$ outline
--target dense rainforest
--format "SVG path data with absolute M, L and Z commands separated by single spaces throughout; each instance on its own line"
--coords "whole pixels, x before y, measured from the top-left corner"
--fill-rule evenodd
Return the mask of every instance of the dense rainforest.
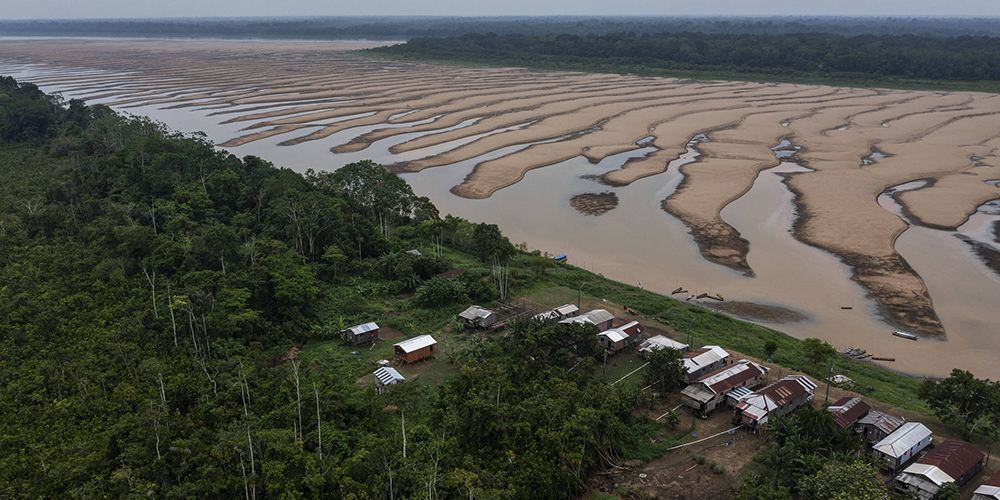
M 357 39 L 398 40 L 431 36 L 457 36 L 472 32 L 505 34 L 542 35 L 547 34 L 602 35 L 620 32 L 651 33 L 760 34 L 834 33 L 848 36 L 863 35 L 928 35 L 938 37 L 979 36 L 1000 36 L 1000 18 L 972 17 L 973 18 L 788 16 L 755 17 L 731 16 L 600 16 L 540 16 L 476 17 L 422 16 L 352 16 L 342 17 L 201 18 L 195 19 L 100 19 L 78 20 L 0 20 L 0 36 L 184 37 L 214 38 Z
M 455 375 L 444 386 L 405 384 L 384 395 L 356 382 L 373 369 L 330 340 L 338 357 L 321 363 L 298 353 L 301 346 L 337 338 L 340 328 L 373 319 L 410 337 L 447 322 L 471 300 L 489 302 L 502 292 L 490 281 L 490 262 L 511 262 L 509 269 L 530 269 L 537 256 L 518 251 L 494 226 L 441 216 L 427 199 L 417 198 L 403 181 L 369 161 L 348 165 L 332 173 L 297 174 L 252 157 L 240 158 L 216 149 L 202 137 L 181 135 L 143 118 L 120 116 L 108 108 L 44 95 L 36 86 L 0 79 L 0 498 L 393 498 L 568 498 L 578 493 L 587 475 L 620 456 L 633 439 L 633 411 L 642 393 L 593 381 L 595 332 L 578 330 L 572 352 L 549 345 L 555 337 L 537 329 L 523 330 L 521 341 L 482 342 L 465 353 Z M 465 272 L 452 280 L 433 276 L 452 268 L 454 258 L 465 262 Z M 531 278 L 522 272 L 506 270 L 511 285 Z M 406 252 L 416 247 L 429 250 L 423 255 Z
M 509 318 L 503 330 L 481 335 L 455 327 L 455 315 L 470 304 L 515 303 L 510 294 L 558 289 L 610 299 L 712 342 L 822 378 L 835 351 L 815 338 L 800 342 L 783 334 L 602 278 L 512 245 L 496 226 L 445 216 L 396 176 L 369 161 L 302 175 L 250 156 L 241 159 L 217 149 L 200 135 L 182 135 L 148 119 L 120 115 L 106 107 L 44 94 L 36 86 L 0 76 L 0 498 L 496 498 L 578 498 L 598 473 L 660 457 L 695 428 L 677 429 L 679 413 L 671 410 L 658 422 L 643 413 L 676 388 L 679 351 L 654 352 L 647 371 L 626 384 L 614 385 L 593 326 L 546 325 L 526 315 Z M 737 477 L 733 492 L 737 499 L 887 498 L 886 488 L 862 456 L 859 436 L 835 426 L 829 412 L 807 408 L 774 422 L 752 461 Z M 946 380 L 919 382 L 855 360 L 837 360 L 838 370 L 863 385 L 868 396 L 927 413 L 972 434 L 993 436 L 1000 425 L 1000 386 L 957 370 Z M 420 375 L 379 395 L 367 380 L 379 356 L 392 357 L 391 339 L 360 347 L 342 345 L 340 329 L 369 320 L 404 337 L 433 333 L 443 347 Z M 617 488 L 620 498 L 643 498 L 644 491 Z M 638 388 L 645 383 L 662 392 L 648 394 Z M 711 463 L 713 474 L 728 473 Z
M 771 35 L 684 33 L 638 34 L 632 31 L 597 35 L 506 35 L 473 33 L 445 38 L 426 37 L 412 39 L 405 44 L 369 49 L 374 53 L 410 58 L 591 71 L 628 72 L 644 75 L 682 75 L 695 72 L 705 76 L 765 78 L 793 81 L 841 81 L 853 84 L 892 84 L 900 81 L 933 86 L 951 82 L 983 82 L 995 91 L 1000 78 L 1000 37 L 966 36 L 949 38 L 924 35 L 848 35 L 823 33 L 806 33 Z

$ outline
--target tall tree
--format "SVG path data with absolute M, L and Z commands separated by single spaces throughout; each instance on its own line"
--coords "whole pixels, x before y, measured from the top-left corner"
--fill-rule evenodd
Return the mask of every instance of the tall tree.
M 970 438 L 982 425 L 991 427 L 1000 423 L 1000 389 L 997 384 L 990 381 L 976 378 L 971 372 L 955 368 L 950 376 L 942 380 L 927 379 L 922 382 L 919 388 L 919 397 L 927 402 L 936 415 L 943 421 L 960 426 L 966 433 L 966 438 Z

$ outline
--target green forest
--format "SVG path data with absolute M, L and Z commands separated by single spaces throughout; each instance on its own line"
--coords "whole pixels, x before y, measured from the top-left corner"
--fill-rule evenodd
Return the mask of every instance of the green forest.
M 468 351 L 450 383 L 439 388 L 408 384 L 383 396 L 355 381 L 373 368 L 337 345 L 322 362 L 318 350 L 297 354 L 298 347 L 336 338 L 341 327 L 374 320 L 413 335 L 451 320 L 467 300 L 490 302 L 496 295 L 485 260 L 511 257 L 516 249 L 492 226 L 439 215 L 430 202 L 416 197 L 404 182 L 369 161 L 345 166 L 334 173 L 297 174 L 252 157 L 241 159 L 215 149 L 200 136 L 181 136 L 143 118 L 123 117 L 104 107 L 61 101 L 6 76 L 0 88 L 0 498 L 66 498 L 447 498 L 474 493 L 493 498 L 564 498 L 581 487 L 584 477 L 628 446 L 638 392 L 594 382 L 592 361 L 568 372 L 566 352 L 551 360 L 533 342 L 487 344 Z M 451 268 L 452 256 L 468 262 L 466 272 L 452 281 L 431 276 Z M 416 246 L 431 249 L 436 239 L 439 255 L 416 256 L 405 251 Z M 524 266 L 536 256 L 521 253 L 514 260 Z
M 594 35 L 551 34 L 541 35 L 470 33 L 459 36 L 414 38 L 404 44 L 368 49 L 372 53 L 395 57 L 570 70 L 630 73 L 642 75 L 719 78 L 767 79 L 862 86 L 871 85 L 911 88 L 947 88 L 996 91 L 1000 88 L 1000 38 L 980 36 L 939 37 L 927 35 L 864 35 L 848 36 L 830 33 L 758 34 L 726 34 L 693 32 L 648 34 L 633 31 Z
M 250 156 L 241 159 L 217 149 L 200 134 L 184 135 L 144 118 L 121 115 L 106 107 L 44 94 L 35 85 L 0 76 L 0 498 L 496 498 L 578 498 L 595 476 L 623 463 L 654 460 L 691 431 L 677 428 L 676 415 L 659 422 L 646 415 L 658 396 L 640 390 L 678 372 L 677 351 L 658 351 L 647 373 L 620 385 L 598 346 L 595 327 L 549 325 L 518 315 L 492 333 L 468 333 L 456 324 L 456 315 L 471 303 L 495 306 L 517 296 L 565 291 L 622 305 L 706 343 L 716 343 L 822 379 L 833 348 L 812 338 L 803 343 L 777 332 L 605 279 L 512 244 L 494 225 L 444 215 L 396 176 L 369 161 L 302 175 Z M 773 425 L 772 434 L 748 471 L 737 498 L 885 498 L 885 488 L 858 453 L 858 437 L 834 429 L 829 412 L 806 409 Z M 846 358 L 836 362 L 869 396 L 906 409 L 934 414 L 969 434 L 992 435 L 1000 421 L 999 386 L 959 371 L 943 382 L 917 380 Z M 419 376 L 380 395 L 367 381 L 377 359 L 392 357 L 392 339 L 358 347 L 343 345 L 340 329 L 371 320 L 406 337 L 433 333 L 443 349 Z M 623 498 L 642 498 L 642 492 L 625 491 Z

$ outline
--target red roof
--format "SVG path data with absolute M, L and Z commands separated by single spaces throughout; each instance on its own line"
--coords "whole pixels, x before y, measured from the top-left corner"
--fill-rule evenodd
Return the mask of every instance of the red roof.
M 947 440 L 916 461 L 917 463 L 935 466 L 956 480 L 970 470 L 986 456 L 969 442 L 953 440 Z
M 860 398 L 856 397 L 843 397 L 828 408 L 833 415 L 835 422 L 841 427 L 845 428 L 852 425 L 870 412 L 871 407 Z
M 722 372 L 730 371 L 735 373 L 728 377 L 717 381 L 708 387 L 717 394 L 724 393 L 735 387 L 742 386 L 744 382 L 755 378 L 766 373 L 760 369 L 757 365 L 747 360 L 742 360 L 728 367 L 724 367 L 711 373 L 697 379 L 692 383 L 703 382 L 713 377 Z
M 632 322 L 618 328 L 630 336 L 641 334 L 644 330 L 644 326 L 635 321 Z
M 986 481 L 983 485 L 990 486 L 1000 487 L 1000 471 L 998 471 L 998 472 Z
M 793 375 L 787 377 L 760 390 L 756 393 L 768 396 L 779 406 L 781 406 L 801 395 L 811 392 L 811 389 L 817 387 L 812 382 L 807 380 L 809 388 L 801 382 L 798 376 Z

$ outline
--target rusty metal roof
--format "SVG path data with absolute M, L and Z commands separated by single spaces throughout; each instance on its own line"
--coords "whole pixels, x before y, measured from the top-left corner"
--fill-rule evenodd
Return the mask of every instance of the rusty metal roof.
M 888 434 L 892 433 L 904 423 L 903 419 L 898 417 L 894 417 L 879 411 L 871 411 L 869 414 L 858 421 L 858 425 L 872 425 Z
M 768 369 L 747 359 L 743 359 L 731 365 L 696 379 L 693 383 L 701 383 L 708 387 L 711 391 L 717 394 L 728 392 L 731 388 L 740 387 L 746 381 L 767 373 Z
M 956 481 L 984 458 L 985 454 L 980 451 L 972 444 L 964 441 L 952 440 L 947 440 L 917 460 L 917 464 L 935 466 Z
M 851 426 L 870 411 L 870 406 L 860 398 L 856 397 L 845 397 L 832 404 L 827 410 L 831 412 L 836 423 L 841 427 L 845 428 Z

